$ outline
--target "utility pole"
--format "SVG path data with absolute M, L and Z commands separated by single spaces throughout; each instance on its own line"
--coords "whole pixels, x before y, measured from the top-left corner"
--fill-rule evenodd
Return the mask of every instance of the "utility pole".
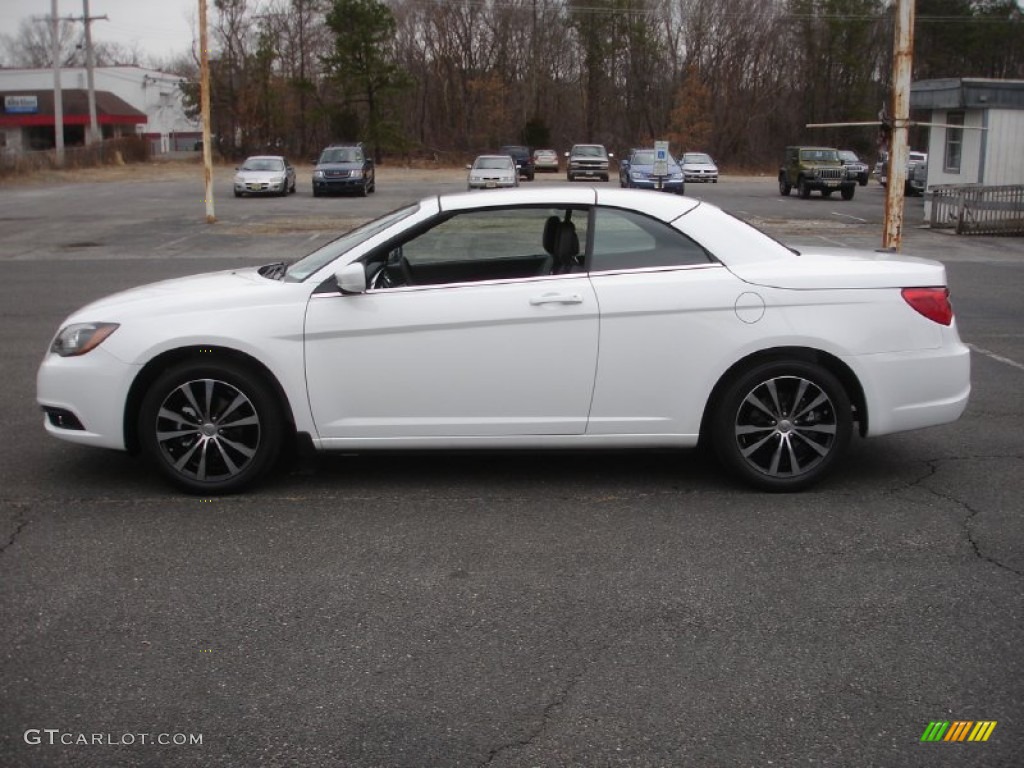
M 99 19 L 107 20 L 108 16 L 91 17 L 89 13 L 89 0 L 83 0 L 83 15 L 82 20 L 84 24 L 86 52 L 87 79 L 89 118 L 90 118 L 89 130 L 86 140 L 87 146 L 101 139 L 98 124 L 95 95 L 94 72 L 94 59 L 91 35 L 91 21 Z
M 50 18 L 51 26 L 54 92 L 54 124 L 56 160 L 58 167 L 64 167 L 64 129 L 59 34 L 58 0 L 51 0 L 51 14 Z
M 885 226 L 882 248 L 897 251 L 901 249 L 903 228 L 905 187 L 909 157 L 908 130 L 912 71 L 913 31 L 915 12 L 915 0 L 898 0 L 896 11 L 893 58 L 893 87 L 890 113 L 892 122 L 888 163 L 888 178 L 885 203 Z
M 207 5 L 206 0 L 198 0 L 200 36 L 200 77 L 202 128 L 202 137 L 205 190 L 206 221 L 211 224 L 217 222 L 214 211 L 213 188 L 213 178 L 210 115 L 210 80 L 207 17 Z

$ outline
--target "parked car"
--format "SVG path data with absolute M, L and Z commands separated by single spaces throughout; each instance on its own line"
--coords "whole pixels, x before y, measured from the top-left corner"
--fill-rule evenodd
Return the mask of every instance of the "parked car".
M 717 183 L 719 175 L 717 166 L 709 154 L 698 152 L 687 152 L 680 158 L 680 163 L 684 177 L 684 181 Z
M 515 145 L 506 145 L 499 149 L 498 154 L 505 154 L 512 157 L 518 169 L 520 176 L 528 180 L 532 181 L 535 175 L 535 171 L 532 154 L 529 148 L 525 146 Z
M 326 193 L 351 192 L 364 196 L 375 191 L 375 169 L 373 160 L 368 155 L 361 143 L 355 144 L 332 144 L 323 150 L 314 168 L 312 182 L 313 194 L 318 197 Z
M 853 249 L 809 249 L 798 253 L 710 204 L 686 197 L 628 190 L 550 185 L 538 188 L 431 196 L 371 221 L 296 261 L 174 279 L 103 298 L 70 315 L 57 331 L 37 375 L 37 398 L 48 434 L 82 445 L 143 452 L 169 480 L 188 491 L 204 495 L 238 491 L 266 477 L 282 451 L 298 444 L 322 450 L 688 448 L 704 439 L 738 479 L 774 492 L 804 489 L 836 468 L 854 432 L 869 437 L 946 423 L 961 416 L 970 392 L 969 350 L 960 342 L 941 262 Z
M 855 178 L 860 186 L 866 186 L 869 179 L 869 168 L 867 164 L 861 160 L 857 154 L 851 150 L 838 150 L 840 162 L 846 167 L 848 176 Z
M 677 162 L 670 157 L 665 167 L 666 175 L 659 178 L 655 175 L 656 165 L 655 161 L 656 153 L 654 149 L 633 149 L 626 160 L 620 161 L 619 178 L 621 187 L 644 189 L 658 189 L 684 195 L 685 187 L 682 169 Z
M 508 155 L 481 155 L 476 158 L 473 164 L 465 166 L 469 172 L 467 184 L 469 190 L 477 189 L 507 187 L 519 187 L 519 174 L 515 161 Z
M 260 155 L 247 158 L 241 166 L 237 167 L 233 183 L 234 197 L 240 197 L 244 195 L 269 194 L 285 196 L 296 191 L 296 170 L 285 157 Z
M 917 151 L 910 151 L 908 155 L 907 170 L 904 188 L 904 195 L 911 196 L 922 194 L 926 185 L 928 154 Z M 880 160 L 878 169 L 879 181 L 883 187 L 888 185 L 888 160 L 887 156 Z M 924 165 L 924 176 L 917 172 L 917 168 Z
M 843 200 L 852 200 L 856 187 L 856 180 L 848 175 L 846 169 L 841 162 L 836 149 L 823 147 L 791 146 L 785 149 L 784 159 L 778 175 L 779 191 L 781 195 L 788 196 L 793 188 L 797 189 L 801 198 L 809 198 L 812 191 L 820 191 L 823 197 L 829 197 L 834 191 L 840 191 Z
M 571 151 L 566 153 L 567 161 L 567 180 L 571 182 L 580 179 L 599 179 L 606 182 L 609 180 L 609 163 L 614 154 L 608 152 L 604 146 L 599 144 L 577 144 L 572 147 Z
M 536 172 L 553 172 L 557 173 L 559 170 L 559 160 L 557 152 L 552 149 L 536 149 L 533 154 L 533 159 L 534 167 Z

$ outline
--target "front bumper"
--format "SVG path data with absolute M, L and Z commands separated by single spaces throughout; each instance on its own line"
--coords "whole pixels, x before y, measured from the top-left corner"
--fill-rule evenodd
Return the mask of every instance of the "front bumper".
M 50 435 L 67 441 L 101 447 L 124 450 L 126 446 L 124 430 L 125 406 L 129 389 L 139 370 L 138 366 L 127 364 L 106 352 L 101 346 L 82 356 L 64 358 L 48 352 L 37 374 L 37 403 L 44 408 L 73 415 L 81 428 L 69 428 L 59 424 L 73 421 L 44 414 L 44 427 Z
M 719 173 L 711 171 L 698 171 L 684 171 L 684 180 L 688 182 L 697 182 L 701 183 L 710 182 L 717 182 Z
M 680 178 L 675 179 L 663 179 L 661 183 L 660 190 L 682 194 L 684 189 L 684 180 Z M 659 188 L 657 181 L 649 178 L 636 180 L 631 178 L 627 182 L 629 187 L 639 189 L 658 190 Z
M 248 194 L 280 194 L 286 187 L 288 181 L 282 181 L 278 182 L 234 182 L 234 192 Z

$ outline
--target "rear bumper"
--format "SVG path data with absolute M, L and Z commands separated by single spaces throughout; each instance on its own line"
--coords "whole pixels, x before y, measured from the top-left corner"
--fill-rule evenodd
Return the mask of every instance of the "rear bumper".
M 970 350 L 958 341 L 937 349 L 861 356 L 849 361 L 852 367 L 865 370 L 866 375 L 860 376 L 867 404 L 868 436 L 875 436 L 939 425 L 957 420 L 966 408 L 971 390 L 970 377 Z

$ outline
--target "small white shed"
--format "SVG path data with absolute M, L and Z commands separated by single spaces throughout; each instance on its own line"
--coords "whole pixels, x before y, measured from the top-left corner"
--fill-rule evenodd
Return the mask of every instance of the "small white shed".
M 992 186 L 1024 184 L 1024 80 L 1005 80 L 974 78 L 951 78 L 919 81 L 912 84 L 911 109 L 931 111 L 927 121 L 952 127 L 931 126 L 929 133 L 929 156 L 927 186 L 950 184 L 981 184 Z

